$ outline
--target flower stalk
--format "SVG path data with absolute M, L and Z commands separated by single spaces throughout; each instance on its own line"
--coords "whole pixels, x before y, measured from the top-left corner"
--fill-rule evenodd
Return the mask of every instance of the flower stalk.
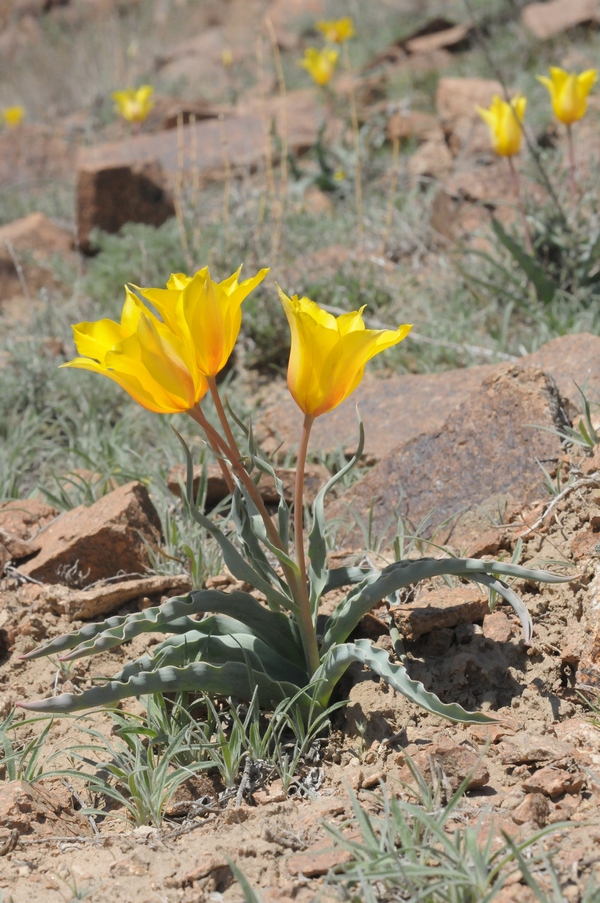
M 307 452 L 311 429 L 315 418 L 309 414 L 305 414 L 298 453 L 296 467 L 294 499 L 294 535 L 296 558 L 300 573 L 300 577 L 298 581 L 300 592 L 299 604 L 302 622 L 302 632 L 305 639 L 305 650 L 310 668 L 313 675 L 319 665 L 320 659 L 315 627 L 311 614 L 309 597 L 304 545 L 304 480 Z

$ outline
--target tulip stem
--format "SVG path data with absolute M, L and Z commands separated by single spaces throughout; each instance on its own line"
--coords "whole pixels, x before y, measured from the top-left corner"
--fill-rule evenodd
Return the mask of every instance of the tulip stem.
M 570 181 L 570 185 L 572 194 L 575 195 L 577 186 L 576 179 L 576 170 L 575 155 L 573 137 L 571 124 L 566 124 L 567 134 L 567 139 L 569 163 Z
M 356 200 L 359 240 L 362 246 L 364 234 L 362 187 L 362 179 L 360 145 L 360 137 L 352 68 L 347 43 L 343 44 L 344 59 L 349 79 L 349 98 L 352 130 L 356 162 L 355 163 L 355 194 Z
M 216 457 L 226 483 L 229 493 L 233 495 L 235 485 L 227 464 L 223 458 L 223 454 L 227 452 L 227 448 L 218 433 L 207 420 L 201 409 L 199 403 L 187 412 L 192 418 L 202 429 L 206 435 L 209 444 Z
M 300 610 L 302 622 L 302 630 L 305 643 L 305 651 L 312 674 L 318 668 L 320 661 L 315 629 L 310 608 L 304 546 L 304 526 L 303 522 L 304 480 L 308 444 L 312 425 L 315 419 L 313 415 L 305 414 L 300 443 L 297 456 L 294 499 L 294 535 L 296 555 L 296 559 L 300 572 Z
M 514 164 L 512 156 L 507 157 L 511 173 L 516 197 L 522 220 L 524 231 L 526 248 L 530 256 L 533 256 L 533 246 L 527 221 L 525 208 L 520 188 L 520 184 L 518 174 Z

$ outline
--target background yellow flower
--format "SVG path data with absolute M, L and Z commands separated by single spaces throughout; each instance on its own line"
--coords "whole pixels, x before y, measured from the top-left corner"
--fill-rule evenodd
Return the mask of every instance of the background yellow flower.
M 498 155 L 510 157 L 519 152 L 522 138 L 522 123 L 524 118 L 527 100 L 523 95 L 517 95 L 508 103 L 495 94 L 488 110 L 477 106 L 477 111 L 489 127 L 491 143 L 494 150 Z
M 2 113 L 2 117 L 9 128 L 13 128 L 19 125 L 22 121 L 25 115 L 25 108 L 17 105 L 4 109 Z
M 145 121 L 154 106 L 154 102 L 152 96 L 154 92 L 154 88 L 149 85 L 142 85 L 139 89 L 130 88 L 114 92 L 110 95 L 115 102 L 115 110 L 125 119 L 130 122 L 140 123 Z
M 574 73 L 569 73 L 559 67 L 549 67 L 550 77 L 537 75 L 537 80 L 547 88 L 550 94 L 554 114 L 558 120 L 566 125 L 570 125 L 584 116 L 587 108 L 587 98 L 597 78 L 597 70 L 591 69 L 585 71 L 578 75 Z
M 342 43 L 349 39 L 354 37 L 356 33 L 354 27 L 353 19 L 350 17 L 344 17 L 337 20 L 323 20 L 316 23 L 316 27 L 323 35 L 326 41 L 333 43 Z
M 320 50 L 314 47 L 310 47 L 305 50 L 304 58 L 300 61 L 300 65 L 307 70 L 317 84 L 321 86 L 327 85 L 333 76 L 339 55 L 339 51 L 332 48 L 324 48 Z

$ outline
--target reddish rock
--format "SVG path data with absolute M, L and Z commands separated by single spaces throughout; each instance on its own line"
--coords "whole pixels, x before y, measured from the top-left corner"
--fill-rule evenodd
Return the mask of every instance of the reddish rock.
M 540 793 L 528 793 L 522 803 L 512 811 L 512 817 L 516 824 L 520 824 L 531 823 L 541 828 L 545 826 L 551 812 L 551 807 L 546 797 Z
M 481 621 L 489 615 L 488 599 L 479 589 L 471 585 L 462 585 L 455 588 L 447 587 L 420 594 L 414 602 L 392 608 L 391 613 L 395 624 L 403 637 L 411 642 L 423 635 L 442 628 L 451 628 L 461 624 L 470 624 Z
M 439 79 L 436 91 L 436 109 L 451 149 L 456 154 L 475 141 L 477 151 L 485 150 L 489 154 L 489 139 L 486 126 L 477 113 L 477 106 L 488 107 L 496 94 L 503 95 L 502 86 L 496 81 L 478 78 L 443 77 Z
M 120 165 L 107 162 L 94 165 L 81 165 L 78 170 L 77 183 L 77 218 L 79 247 L 86 252 L 91 251 L 90 234 L 95 227 L 110 233 L 116 233 L 126 222 L 138 222 L 157 227 L 176 214 L 173 201 L 167 187 L 161 164 L 156 160 L 148 160 L 140 163 Z
M 4 549 L 10 559 L 17 561 L 29 557 L 39 551 L 40 545 L 34 542 L 28 542 L 0 528 L 0 555 Z
M 528 4 L 523 10 L 522 19 L 525 26 L 536 38 L 543 40 L 560 34 L 579 25 L 593 23 L 597 24 L 600 20 L 600 8 L 597 0 L 549 0 L 549 2 L 537 2 Z
M 52 522 L 60 513 L 57 509 L 44 503 L 38 499 L 8 500 L 0 503 L 0 528 L 18 537 L 23 540 L 28 541 L 35 537 L 38 532 Z
M 452 170 L 453 164 L 453 159 L 445 140 L 428 140 L 419 147 L 410 157 L 408 161 L 408 172 L 412 179 L 417 182 L 424 180 L 428 182 L 432 180 L 444 180 Z
M 16 265 L 21 268 L 26 287 L 30 295 L 34 296 L 41 286 L 53 283 L 53 275 L 49 264 L 51 255 L 59 254 L 63 256 L 72 254 L 73 235 L 56 225 L 43 214 L 36 212 L 0 227 L 0 302 L 25 293 Z
M 326 850 L 320 845 L 302 852 L 293 854 L 287 861 L 287 865 L 290 872 L 293 876 L 302 875 L 308 878 L 324 875 L 330 871 L 351 861 L 353 856 L 349 850 L 334 849 Z
M 551 762 L 562 759 L 573 753 L 573 748 L 570 744 L 561 741 L 549 735 L 537 735 L 526 732 L 520 732 L 513 737 L 505 740 L 498 747 L 501 757 L 502 764 L 507 765 L 536 764 L 540 762 Z
M 413 139 L 422 142 L 430 140 L 443 140 L 444 136 L 443 131 L 437 118 L 431 114 L 415 110 L 406 113 L 394 112 L 388 119 L 386 127 L 386 138 L 391 141 L 396 138 L 401 142 Z
M 501 510 L 511 498 L 527 502 L 545 491 L 538 461 L 551 470 L 563 452 L 560 437 L 551 431 L 564 427 L 564 415 L 555 383 L 542 371 L 503 366 L 497 369 L 450 416 L 442 427 L 412 439 L 397 447 L 381 461 L 341 499 L 330 506 L 329 516 L 344 519 L 348 527 L 347 535 L 339 537 L 344 544 L 364 542 L 362 536 L 349 515 L 348 508 L 364 521 L 369 520 L 373 534 L 383 540 L 390 538 L 397 513 L 415 526 L 427 518 L 436 526 L 448 522 L 436 535 L 438 541 L 459 543 L 460 514 L 467 509 L 479 510 L 489 498 L 491 509 Z
M 540 769 L 522 783 L 523 789 L 528 793 L 541 793 L 553 799 L 566 793 L 571 794 L 578 793 L 584 786 L 586 777 L 578 771 L 572 772 L 552 766 L 547 766 Z
M 90 825 L 86 818 L 72 811 L 68 797 L 62 793 L 20 780 L 3 784 L 0 788 L 0 827 L 18 831 L 19 835 L 56 836 L 90 835 L 91 831 Z
M 414 763 L 422 774 L 428 781 L 436 778 L 436 766 L 440 769 L 454 793 L 466 777 L 470 776 L 467 790 L 479 789 L 489 782 L 489 771 L 479 759 L 479 755 L 466 745 L 460 745 L 449 739 L 444 739 L 416 752 L 412 757 Z M 407 783 L 413 783 L 414 779 L 407 765 L 403 767 L 399 778 Z
M 131 482 L 106 495 L 89 507 L 80 506 L 61 515 L 39 536 L 41 550 L 35 557 L 21 565 L 20 570 L 26 575 L 48 583 L 61 583 L 70 582 L 81 586 L 122 573 L 143 573 L 150 563 L 147 543 L 155 545 L 160 542 L 161 530 L 160 521 L 146 489 L 141 483 Z
M 67 140 L 56 133 L 56 129 L 25 121 L 18 128 L 3 130 L 0 134 L 0 185 L 10 185 L 16 182 L 66 180 L 72 177 L 76 151 L 72 142 Z
M 444 19 L 436 19 L 420 30 L 403 43 L 405 50 L 411 54 L 430 54 L 443 49 L 450 49 L 456 51 L 465 49 L 468 45 L 468 40 L 472 32 L 472 23 L 453 24 Z
M 495 611 L 485 615 L 483 622 L 482 632 L 485 637 L 499 643 L 505 643 L 509 641 L 513 632 L 511 622 L 505 613 L 501 611 Z

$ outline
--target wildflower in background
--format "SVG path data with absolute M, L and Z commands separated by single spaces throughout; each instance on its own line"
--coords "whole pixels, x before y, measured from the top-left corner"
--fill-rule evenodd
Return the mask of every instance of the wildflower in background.
M 113 92 L 111 96 L 115 103 L 115 109 L 126 121 L 134 123 L 141 123 L 145 121 L 154 106 L 154 102 L 152 96 L 154 92 L 154 88 L 149 85 L 142 85 L 139 89 L 131 88 Z
M 80 323 L 73 327 L 75 344 L 80 357 L 61 366 L 88 370 L 100 373 L 114 380 L 140 404 L 149 410 L 161 413 L 173 413 L 191 411 L 209 390 L 208 378 L 213 377 L 225 366 L 238 336 L 241 323 L 241 302 L 269 271 L 263 269 L 252 279 L 238 283 L 239 270 L 220 284 L 212 281 L 206 267 L 191 277 L 181 274 L 172 274 L 165 289 L 137 290 L 151 302 L 162 319 L 150 311 L 130 288 L 126 288 L 126 298 L 119 324 L 109 319 Z
M 298 63 L 307 70 L 317 84 L 321 86 L 327 85 L 330 81 L 334 74 L 339 55 L 339 51 L 332 48 L 324 48 L 320 50 L 314 47 L 310 47 L 305 50 L 304 58 Z
M 499 156 L 511 157 L 519 152 L 522 136 L 522 125 L 525 113 L 527 99 L 521 95 L 517 95 L 508 103 L 495 94 L 488 110 L 477 106 L 477 111 L 481 117 L 488 125 L 493 149 Z
M 233 57 L 232 52 L 230 48 L 224 48 L 221 52 L 221 59 L 222 65 L 226 68 L 232 67 L 233 62 Z
M 2 113 L 2 117 L 5 123 L 10 129 L 20 125 L 25 115 L 25 108 L 21 106 L 10 106 L 12 107 L 5 108 Z
M 324 20 L 316 23 L 316 27 L 323 35 L 327 42 L 341 44 L 354 37 L 356 33 L 354 27 L 353 19 L 350 17 L 345 17 L 338 20 Z
M 578 75 L 574 73 L 569 73 L 559 67 L 549 67 L 550 78 L 538 75 L 537 80 L 547 88 L 550 94 L 554 114 L 559 121 L 568 126 L 579 120 L 585 115 L 587 107 L 587 99 L 592 87 L 597 79 L 597 70 L 591 69 L 585 71 Z
M 578 75 L 574 73 L 569 73 L 559 67 L 549 67 L 550 77 L 542 76 L 537 76 L 538 81 L 546 87 L 550 94 L 554 114 L 559 121 L 566 125 L 567 133 L 571 190 L 574 191 L 576 187 L 576 173 L 575 154 L 572 133 L 572 124 L 581 119 L 586 113 L 588 96 L 597 78 L 597 70 L 591 69 L 585 71 Z
M 366 363 L 377 354 L 403 340 L 411 330 L 411 325 L 403 324 L 396 330 L 366 330 L 362 315 L 364 308 L 335 317 L 307 298 L 289 297 L 279 288 L 279 295 L 289 323 L 291 334 L 291 349 L 288 370 L 288 386 L 295 401 L 303 412 L 313 418 L 331 411 L 346 399 L 357 387 L 362 379 Z

